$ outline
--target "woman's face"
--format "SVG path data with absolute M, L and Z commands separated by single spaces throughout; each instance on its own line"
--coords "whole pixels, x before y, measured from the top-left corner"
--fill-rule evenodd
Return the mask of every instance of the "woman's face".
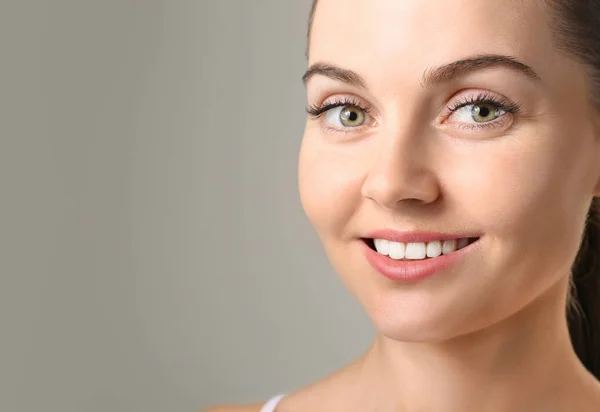
M 398 339 L 411 341 L 443 339 L 473 331 L 508 317 L 536 299 L 557 290 L 566 297 L 569 271 L 577 252 L 591 198 L 598 193 L 600 150 L 596 114 L 586 100 L 587 86 L 582 65 L 557 51 L 548 26 L 549 20 L 541 1 L 476 2 L 463 0 L 370 0 L 320 0 L 314 19 L 309 50 L 309 67 L 320 63 L 356 73 L 364 85 L 353 75 L 340 76 L 317 70 L 306 80 L 308 106 L 341 105 L 307 121 L 299 161 L 299 186 L 303 208 L 316 229 L 334 268 L 383 334 Z M 470 234 L 481 237 L 454 265 L 419 281 L 390 280 L 373 268 L 367 260 L 363 238 L 378 229 Z M 510 66 L 483 64 L 464 72 L 459 67 L 441 74 L 435 67 L 483 55 L 510 56 L 534 70 L 528 73 Z M 483 95 L 494 103 L 471 104 Z

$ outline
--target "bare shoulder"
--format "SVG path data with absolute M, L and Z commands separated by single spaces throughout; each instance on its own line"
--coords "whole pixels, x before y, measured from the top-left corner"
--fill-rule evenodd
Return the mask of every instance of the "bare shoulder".
M 297 411 L 301 412 L 319 410 L 348 410 L 352 404 L 352 399 L 348 395 L 348 389 L 360 386 L 353 377 L 352 370 L 354 365 L 350 364 L 334 372 L 318 381 L 296 391 L 286 393 L 277 406 L 277 410 L 296 412 Z M 259 412 L 268 400 L 266 400 L 258 403 L 243 405 L 226 405 L 216 406 L 199 412 Z
M 201 412 L 259 412 L 264 404 L 264 402 L 259 403 L 244 405 L 224 405 L 212 407 Z

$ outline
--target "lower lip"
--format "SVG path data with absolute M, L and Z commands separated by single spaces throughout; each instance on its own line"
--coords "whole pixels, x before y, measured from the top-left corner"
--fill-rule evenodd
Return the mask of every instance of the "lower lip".
M 440 272 L 458 262 L 478 245 L 481 238 L 457 251 L 434 258 L 428 258 L 420 260 L 395 260 L 387 256 L 381 254 L 374 250 L 363 240 L 360 240 L 364 247 L 366 258 L 373 268 L 387 278 L 396 281 L 414 281 L 424 279 Z

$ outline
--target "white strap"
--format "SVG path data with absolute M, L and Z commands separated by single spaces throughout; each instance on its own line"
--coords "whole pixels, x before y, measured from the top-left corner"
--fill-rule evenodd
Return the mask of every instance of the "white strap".
M 286 394 L 280 394 L 269 399 L 264 405 L 261 409 L 260 412 L 274 412 L 277 406 L 281 400 L 285 395 Z

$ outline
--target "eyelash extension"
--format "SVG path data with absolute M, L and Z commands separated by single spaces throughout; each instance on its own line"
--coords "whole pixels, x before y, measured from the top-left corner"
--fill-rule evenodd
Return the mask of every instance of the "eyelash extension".
M 350 97 L 344 97 L 336 99 L 332 102 L 322 106 L 315 105 L 311 105 L 306 108 L 306 112 L 313 118 L 318 118 L 324 113 L 334 108 L 342 106 L 352 106 L 362 109 L 368 116 L 371 112 L 370 108 L 366 107 L 359 102 L 354 99 Z
M 489 104 L 505 112 L 513 114 L 519 114 L 521 110 L 521 105 L 517 103 L 512 103 L 506 97 L 499 98 L 488 92 L 480 92 L 480 93 L 458 101 L 447 107 L 448 113 L 449 114 L 463 107 L 470 105 L 476 105 Z
M 458 100 L 446 108 L 447 111 L 446 116 L 465 106 L 472 105 L 476 105 L 489 104 L 505 112 L 516 115 L 521 112 L 521 105 L 510 101 L 504 97 L 499 97 L 489 92 L 478 92 L 480 93 Z M 351 97 L 345 97 L 337 99 L 332 102 L 322 106 L 312 105 L 306 108 L 306 112 L 313 118 L 319 118 L 324 113 L 334 108 L 342 106 L 352 106 L 357 107 L 364 111 L 367 115 L 371 114 L 371 109 L 363 105 L 355 99 Z M 492 121 L 483 123 L 479 125 L 465 125 L 461 128 L 474 129 L 479 129 L 491 126 Z

